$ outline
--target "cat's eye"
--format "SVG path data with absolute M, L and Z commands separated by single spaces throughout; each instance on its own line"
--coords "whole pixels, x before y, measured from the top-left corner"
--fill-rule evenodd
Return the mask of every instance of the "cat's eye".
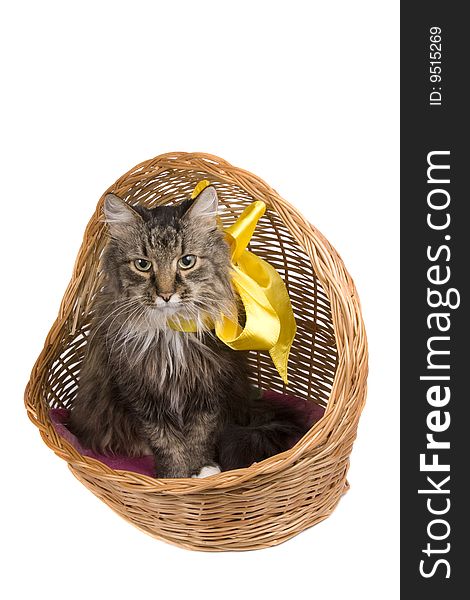
M 181 269 L 186 270 L 191 268 L 195 265 L 196 261 L 196 256 L 194 255 L 185 255 L 178 260 L 178 267 Z
M 150 260 L 144 259 L 137 259 L 134 261 L 134 265 L 138 271 L 147 272 L 151 270 L 152 264 Z

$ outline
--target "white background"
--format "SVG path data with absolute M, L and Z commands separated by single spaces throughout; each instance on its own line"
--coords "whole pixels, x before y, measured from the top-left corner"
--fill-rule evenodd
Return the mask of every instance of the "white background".
M 398 2 L 245 1 L 113 2 L 42 2 L 2 2 L 0 46 L 2 58 L 1 97 L 1 335 L 2 553 L 2 598 L 72 599 L 177 598 L 261 598 L 398 599 Z M 250 553 L 206 554 L 181 550 L 148 537 L 119 518 L 75 480 L 64 463 L 47 448 L 25 414 L 22 395 L 31 368 L 57 312 L 87 222 L 103 190 L 136 163 L 171 150 L 204 151 L 218 155 L 261 176 L 302 211 L 338 249 L 355 281 L 361 298 L 370 345 L 369 399 L 362 417 L 349 476 L 351 489 L 330 518 L 279 547 Z

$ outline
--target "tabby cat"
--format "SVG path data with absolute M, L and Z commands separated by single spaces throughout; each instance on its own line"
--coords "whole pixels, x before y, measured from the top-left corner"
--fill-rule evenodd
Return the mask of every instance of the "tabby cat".
M 216 189 L 210 185 L 194 200 L 187 199 L 175 205 L 149 209 L 139 205 L 131 206 L 112 193 L 107 195 L 103 209 L 110 235 L 101 261 L 106 283 L 96 297 L 85 359 L 81 369 L 78 393 L 71 415 L 70 427 L 84 445 L 99 453 L 132 456 L 154 453 L 157 477 L 203 477 L 223 470 L 244 467 L 286 449 L 293 435 L 300 437 L 306 430 L 292 411 L 273 407 L 253 396 L 246 353 L 232 350 L 218 339 L 211 329 L 223 314 L 237 319 L 238 303 L 231 281 L 229 248 L 216 219 L 218 204 Z M 184 322 L 196 323 L 197 332 L 184 332 Z

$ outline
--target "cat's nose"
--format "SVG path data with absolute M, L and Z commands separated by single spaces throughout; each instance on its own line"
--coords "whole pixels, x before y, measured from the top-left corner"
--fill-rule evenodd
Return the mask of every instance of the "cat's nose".
M 162 298 L 165 302 L 169 302 L 171 298 L 173 295 L 173 293 L 159 293 L 158 296 Z

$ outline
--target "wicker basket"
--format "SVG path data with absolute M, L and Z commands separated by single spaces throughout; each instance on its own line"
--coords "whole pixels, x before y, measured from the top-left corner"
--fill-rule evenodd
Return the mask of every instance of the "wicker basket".
M 250 359 L 254 370 L 255 384 L 262 388 L 282 392 L 286 391 L 327 408 L 324 416 L 292 449 L 246 468 L 227 472 L 205 479 L 156 479 L 125 471 L 115 471 L 94 459 L 84 457 L 56 433 L 49 418 L 50 407 L 70 408 L 73 404 L 90 321 L 90 305 L 102 281 L 99 260 L 106 238 L 101 216 L 104 193 L 87 227 L 71 280 L 61 304 L 59 315 L 48 335 L 25 392 L 25 402 L 29 417 L 39 429 L 44 442 L 68 464 L 74 475 L 96 495 L 123 517 L 149 534 L 182 547 L 201 550 L 249 550 L 277 545 L 329 516 L 348 487 L 346 479 L 350 455 L 365 397 L 367 370 L 367 343 L 359 304 L 354 285 L 339 256 L 323 236 L 294 208 L 259 178 L 216 157 L 206 154 L 170 153 L 137 165 L 109 188 L 131 203 L 142 203 L 149 207 L 188 197 L 199 180 L 207 179 L 216 185 L 222 208 L 222 221 L 228 225 L 254 199 L 264 200 L 268 208 L 257 227 L 249 248 L 276 268 L 287 285 L 297 322 L 297 332 L 289 361 L 289 387 L 285 387 L 267 354 L 252 351 Z

